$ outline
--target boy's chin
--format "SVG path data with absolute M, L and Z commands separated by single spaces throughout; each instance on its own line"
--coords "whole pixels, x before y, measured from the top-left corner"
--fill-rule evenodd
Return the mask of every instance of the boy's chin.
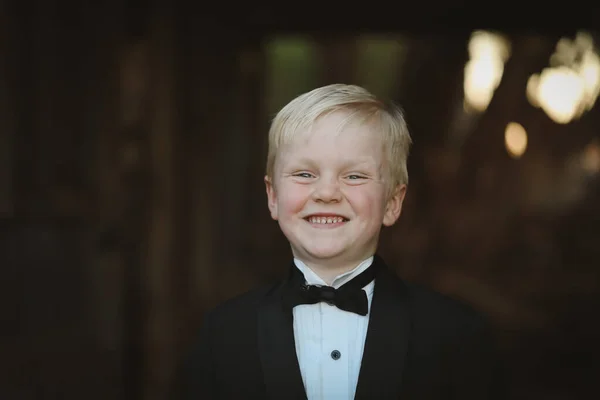
M 314 248 L 307 247 L 304 253 L 307 257 L 315 262 L 321 262 L 325 263 L 329 261 L 333 261 L 339 259 L 343 259 L 347 252 L 347 250 L 339 247 L 312 247 Z

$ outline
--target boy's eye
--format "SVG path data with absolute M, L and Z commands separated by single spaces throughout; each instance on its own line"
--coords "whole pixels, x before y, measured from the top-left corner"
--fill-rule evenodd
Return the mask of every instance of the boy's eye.
M 347 178 L 351 180 L 365 179 L 364 178 L 364 177 L 360 175 L 352 174 L 354 175 L 349 175 Z
M 303 178 L 311 178 L 312 176 L 312 174 L 306 172 L 303 172 L 295 174 L 295 176 Z

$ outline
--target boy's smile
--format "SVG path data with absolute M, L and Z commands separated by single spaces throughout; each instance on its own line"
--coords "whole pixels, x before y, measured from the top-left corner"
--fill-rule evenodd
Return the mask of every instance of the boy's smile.
M 388 192 L 382 176 L 385 166 L 382 137 L 368 125 L 348 124 L 339 132 L 339 127 L 347 115 L 339 111 L 317 120 L 311 131 L 298 133 L 299 137 L 289 144 L 282 146 L 278 151 L 273 176 L 265 178 L 269 207 L 273 219 L 278 220 L 282 231 L 289 241 L 294 255 L 315 269 L 340 269 L 352 268 L 375 253 L 381 226 L 393 224 L 399 216 L 405 187 L 399 188 L 388 202 L 386 196 Z
M 308 222 L 316 228 L 325 228 L 323 229 L 336 228 L 341 226 L 345 223 L 349 221 L 349 219 L 343 216 L 335 214 L 323 213 L 315 213 L 303 218 Z

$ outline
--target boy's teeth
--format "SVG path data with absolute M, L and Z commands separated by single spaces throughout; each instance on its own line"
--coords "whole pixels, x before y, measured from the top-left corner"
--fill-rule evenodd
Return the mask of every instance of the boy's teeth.
M 319 224 L 328 224 L 344 222 L 342 217 L 309 217 L 309 219 L 308 219 L 310 223 Z

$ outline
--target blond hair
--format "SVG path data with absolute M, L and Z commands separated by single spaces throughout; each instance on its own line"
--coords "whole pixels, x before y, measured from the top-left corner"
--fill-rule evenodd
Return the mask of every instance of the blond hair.
M 272 177 L 278 149 L 282 146 L 291 143 L 299 133 L 306 133 L 318 119 L 328 114 L 340 111 L 349 113 L 343 124 L 357 121 L 368 122 L 378 130 L 383 136 L 384 150 L 387 163 L 387 179 L 388 189 L 393 190 L 398 184 L 408 184 L 407 161 L 411 140 L 402 110 L 396 105 L 392 103 L 385 104 L 364 88 L 355 85 L 333 84 L 312 90 L 297 97 L 281 109 L 273 119 L 269 132 L 269 137 L 266 173 L 268 177 Z

